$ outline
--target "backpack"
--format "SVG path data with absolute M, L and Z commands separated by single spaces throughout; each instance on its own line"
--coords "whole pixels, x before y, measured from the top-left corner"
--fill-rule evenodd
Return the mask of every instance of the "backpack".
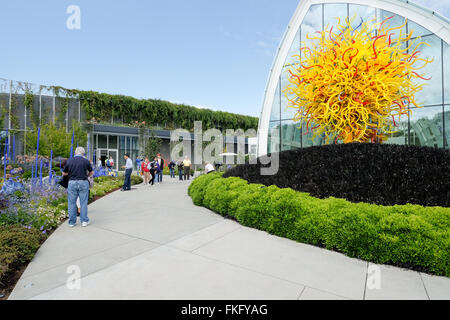
M 111 167 L 111 164 L 109 158 L 106 162 L 106 166 L 109 167 Z
M 63 175 L 61 180 L 57 183 L 66 189 L 68 188 L 69 178 L 67 175 Z

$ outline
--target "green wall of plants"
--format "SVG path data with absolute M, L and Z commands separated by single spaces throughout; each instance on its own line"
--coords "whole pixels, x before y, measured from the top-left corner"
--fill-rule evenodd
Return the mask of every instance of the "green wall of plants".
M 148 125 L 153 125 L 157 123 L 161 126 L 167 129 L 174 129 L 181 128 L 189 130 L 193 130 L 195 121 L 202 121 L 204 129 L 215 127 L 225 129 L 257 129 L 258 125 L 258 118 L 219 111 L 214 111 L 207 109 L 202 109 L 182 104 L 177 104 L 162 100 L 152 99 L 137 99 L 132 97 L 120 95 L 114 95 L 89 91 L 78 91 L 80 98 L 82 107 L 86 113 L 86 121 L 94 120 L 97 122 L 111 122 L 111 119 L 119 119 L 125 124 L 135 123 L 137 121 L 140 123 L 144 122 Z

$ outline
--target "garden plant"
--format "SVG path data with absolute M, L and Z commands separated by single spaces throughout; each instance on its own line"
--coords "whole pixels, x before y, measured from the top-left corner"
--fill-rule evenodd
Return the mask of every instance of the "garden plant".
M 226 217 L 234 219 L 243 225 L 265 231 L 278 236 L 340 252 L 349 256 L 380 264 L 388 264 L 412 269 L 437 275 L 450 276 L 450 208 L 436 207 L 425 207 L 413 204 L 389 206 L 383 206 L 366 203 L 353 203 L 344 199 L 332 198 L 320 199 L 303 192 L 296 191 L 290 188 L 280 188 L 276 186 L 267 186 L 260 184 L 249 184 L 246 180 L 236 177 L 224 178 L 220 173 L 199 176 L 189 187 L 189 194 L 196 205 L 208 208 Z
M 67 198 L 67 191 L 56 182 L 62 177 L 56 175 L 51 183 L 48 178 L 41 184 L 38 178 L 22 179 L 16 175 L 15 180 L 9 180 L 9 185 L 0 192 L 0 289 L 4 289 L 11 284 L 8 280 L 12 276 L 32 259 L 36 252 L 49 235 L 53 231 L 68 217 Z M 123 179 L 116 177 L 102 176 L 94 179 L 95 183 L 90 192 L 90 203 L 120 188 L 123 183 Z M 143 180 L 138 176 L 132 176 L 132 184 L 140 184 Z

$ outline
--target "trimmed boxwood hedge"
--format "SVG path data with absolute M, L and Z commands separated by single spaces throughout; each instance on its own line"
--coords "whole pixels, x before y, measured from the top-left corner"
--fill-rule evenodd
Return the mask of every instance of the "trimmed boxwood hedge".
M 0 226 L 0 286 L 1 288 L 3 278 L 6 274 L 15 270 L 21 265 L 30 262 L 41 244 L 46 238 L 38 229 L 28 229 L 18 226 Z
M 321 146 L 283 152 L 279 153 L 280 161 L 280 167 L 277 174 L 270 176 L 261 176 L 261 165 L 242 165 L 228 171 L 224 177 L 240 177 L 252 183 L 260 183 L 267 186 L 275 185 L 281 188 L 291 188 L 298 191 L 310 193 L 313 197 L 322 198 L 334 197 L 346 199 L 353 202 L 363 202 L 384 205 L 394 205 L 415 204 L 426 206 L 433 206 L 450 207 L 450 150 L 425 147 L 355 143 L 350 144 Z
M 221 173 L 200 176 L 191 183 L 188 192 L 195 204 L 206 207 L 224 216 L 233 218 L 243 225 L 265 231 L 278 236 L 340 252 L 349 256 L 380 264 L 388 264 L 408 268 L 419 271 L 450 277 L 450 208 L 434 207 L 426 207 L 415 205 L 382 206 L 365 203 L 353 203 L 343 199 L 332 198 L 322 199 L 315 198 L 306 193 L 299 192 L 289 188 L 282 189 L 276 186 L 266 186 L 259 184 L 251 184 L 238 177 L 223 178 Z

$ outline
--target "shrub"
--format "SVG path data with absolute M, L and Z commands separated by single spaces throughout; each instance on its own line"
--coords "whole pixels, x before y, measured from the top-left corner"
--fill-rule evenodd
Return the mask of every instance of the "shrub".
M 450 171 L 448 167 L 450 160 L 450 150 L 425 147 L 371 144 L 356 144 L 332 145 L 293 150 L 279 153 L 280 161 L 280 167 L 277 174 L 270 176 L 261 176 L 260 172 L 262 165 L 241 165 L 227 171 L 224 177 L 239 177 L 253 183 L 260 183 L 267 186 L 275 185 L 281 188 L 291 188 L 298 191 L 309 193 L 315 197 L 324 199 L 330 197 L 343 198 L 353 202 L 363 202 L 384 205 L 402 205 L 410 203 L 426 206 L 433 206 L 450 207 Z
M 241 224 L 300 242 L 320 246 L 343 253 L 347 255 L 376 263 L 388 264 L 410 268 L 439 275 L 450 276 L 450 208 L 410 205 L 383 206 L 365 203 L 353 203 L 343 199 L 331 198 L 321 199 L 290 189 L 281 189 L 276 186 L 266 187 L 262 185 L 250 184 L 239 178 L 222 178 L 220 174 L 199 176 L 189 187 L 189 194 L 196 204 L 200 204 L 222 215 L 235 217 Z
M 66 130 L 66 126 L 57 126 L 51 122 L 40 125 L 40 133 L 39 148 L 40 154 L 49 155 L 52 149 L 54 157 L 60 156 L 67 159 L 70 155 L 71 146 L 70 142 L 74 133 L 75 137 L 75 141 L 81 146 L 86 146 L 87 140 L 87 134 L 81 125 L 78 121 L 72 120 L 72 127 L 70 131 Z M 38 128 L 35 124 L 33 130 L 28 132 L 26 136 L 26 142 L 27 152 L 33 154 L 36 150 L 37 144 Z
M 32 176 L 32 171 L 30 170 L 26 171 L 22 174 L 22 179 L 30 179 Z
M 131 184 L 133 185 L 137 185 L 143 183 L 143 181 L 144 181 L 142 177 L 136 175 L 132 175 L 131 178 Z
M 46 237 L 36 230 L 23 228 L 18 226 L 0 226 L 0 284 L 5 274 L 15 269 L 20 265 L 31 261 L 39 247 Z
M 188 189 L 188 193 L 192 198 L 195 205 L 201 206 L 203 205 L 204 195 L 205 197 L 206 188 L 212 181 L 221 177 L 221 173 L 213 173 L 211 174 L 202 176 L 202 179 L 195 179 L 191 184 Z
M 275 186 L 267 187 L 260 185 L 248 185 L 248 188 L 242 192 L 241 196 L 233 201 L 231 208 L 235 210 L 237 221 L 246 226 L 255 228 L 261 230 L 267 230 L 267 226 L 270 209 L 269 211 L 268 204 L 270 201 L 270 195 L 280 189 Z
M 235 212 L 229 210 L 231 205 L 232 201 L 239 197 L 242 191 L 245 190 L 247 186 L 247 182 L 239 178 L 229 178 L 224 181 L 221 179 L 216 179 L 207 185 L 204 196 L 203 200 L 203 204 L 208 207 L 212 209 L 212 210 L 225 216 L 235 216 Z

